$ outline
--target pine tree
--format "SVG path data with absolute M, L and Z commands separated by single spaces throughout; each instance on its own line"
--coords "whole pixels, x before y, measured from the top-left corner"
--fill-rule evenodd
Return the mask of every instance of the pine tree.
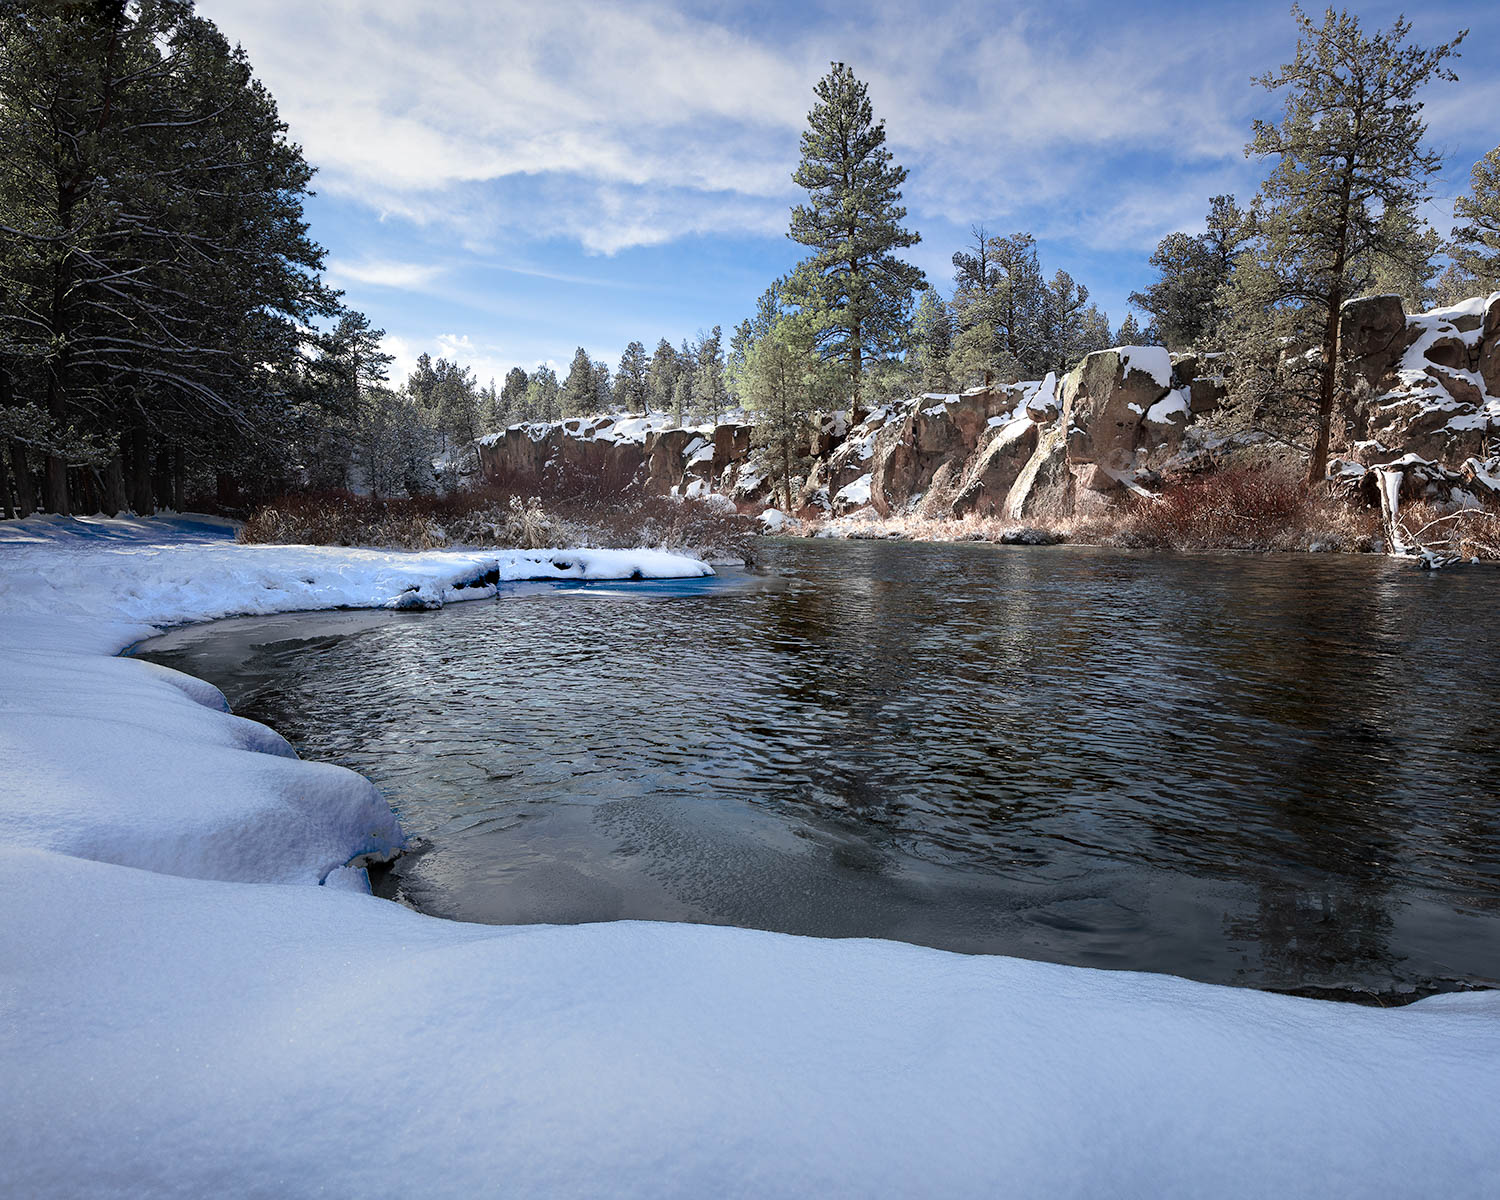
M 1246 353 L 1265 355 L 1267 339 L 1309 339 L 1319 347 L 1316 406 L 1304 419 L 1310 442 L 1308 482 L 1324 480 L 1339 400 L 1339 328 L 1342 305 L 1369 283 L 1372 265 L 1380 256 L 1398 259 L 1411 254 L 1401 232 L 1382 219 L 1386 210 L 1415 210 L 1427 196 L 1429 178 L 1440 166 L 1441 156 L 1422 147 L 1426 128 L 1417 94 L 1430 80 L 1457 78 L 1444 64 L 1464 36 L 1429 50 L 1408 42 L 1410 23 L 1399 17 L 1388 31 L 1365 35 L 1356 16 L 1328 11 L 1320 27 L 1294 7 L 1300 33 L 1294 60 L 1256 81 L 1269 90 L 1287 93 L 1280 123 L 1257 122 L 1247 153 L 1275 162 L 1256 200 L 1258 270 L 1246 274 L 1243 255 L 1229 289 L 1235 319 L 1251 338 Z
M 675 425 L 680 428 L 687 427 L 692 403 L 692 380 L 690 374 L 684 371 L 678 375 L 673 388 L 671 408 Z
M 469 448 L 479 434 L 479 402 L 476 383 L 470 370 L 453 361 L 440 358 L 433 368 L 433 379 L 429 400 L 431 414 L 445 452 L 457 452 L 461 461 L 472 453 Z
M 892 252 L 918 244 L 920 236 L 900 227 L 907 211 L 899 203 L 906 174 L 885 147 L 885 123 L 875 121 L 866 88 L 843 63 L 835 63 L 814 89 L 817 98 L 801 141 L 802 158 L 792 180 L 809 193 L 809 202 L 792 208 L 789 237 L 813 249 L 813 256 L 798 267 L 789 284 L 789 300 L 803 310 L 822 314 L 814 336 L 823 357 L 843 362 L 849 386 L 851 414 L 858 415 L 862 374 L 867 360 L 901 351 L 913 292 L 927 287 L 921 270 L 896 258 Z
M 210 470 L 243 463 L 286 438 L 312 327 L 337 312 L 336 296 L 318 280 L 323 251 L 307 238 L 301 206 L 312 172 L 285 134 L 271 97 L 253 77 L 246 58 L 186 3 L 0 5 L 0 279 L 0 405 L 35 407 L 44 417 L 46 507 L 68 512 L 70 455 L 62 435 L 73 428 L 121 447 L 111 472 L 138 512 L 180 501 L 186 466 Z M 22 446 L 23 488 L 30 492 L 30 467 Z
M 523 419 L 523 410 L 529 379 L 525 369 L 514 367 L 507 372 L 500 394 L 500 424 Z
M 593 365 L 594 386 L 593 413 L 607 413 L 616 405 L 611 375 L 607 363 L 597 360 Z
M 1112 346 L 1143 346 L 1157 344 L 1155 330 L 1149 327 L 1143 328 L 1133 313 L 1129 313 L 1111 340 Z
M 1143 292 L 1132 292 L 1129 302 L 1151 315 L 1158 335 L 1169 349 L 1182 350 L 1197 346 L 1211 349 L 1222 336 L 1226 315 L 1222 298 L 1237 259 L 1250 236 L 1251 223 L 1230 194 L 1211 197 L 1205 233 L 1196 237 L 1181 233 L 1170 234 L 1160 242 L 1150 261 L 1158 272 L 1158 280 Z
M 522 405 L 525 421 L 542 422 L 556 421 L 560 416 L 561 389 L 555 372 L 549 365 L 542 363 L 530 374 Z
M 1074 280 L 1067 272 L 1059 269 L 1046 286 L 1041 297 L 1040 332 L 1040 354 L 1035 373 L 1041 375 L 1052 370 L 1061 375 L 1090 350 L 1098 348 L 1101 313 L 1088 303 L 1088 289 Z M 1108 318 L 1103 320 L 1103 342 L 1108 343 Z
M 701 338 L 698 345 L 692 380 L 692 399 L 695 414 L 711 419 L 715 424 L 728 406 L 728 395 L 724 376 L 725 366 L 722 351 L 722 328 L 716 325 L 710 334 Z
M 996 337 L 1004 351 L 1003 363 L 1005 372 L 1022 378 L 1038 376 L 1044 371 L 1043 304 L 1046 289 L 1033 235 L 1022 232 L 1006 237 L 996 237 L 990 240 L 989 255 L 1003 276 L 991 306 Z
M 562 415 L 566 417 L 585 415 L 595 410 L 596 388 L 592 361 L 584 348 L 580 346 L 575 351 L 562 391 Z
M 647 371 L 647 406 L 652 411 L 667 412 L 672 409 L 679 370 L 678 354 L 667 339 L 661 338 L 653 354 Z
M 934 289 L 930 288 L 923 292 L 913 322 L 913 333 L 916 380 L 916 387 L 923 392 L 949 392 L 954 384 L 947 365 L 952 348 L 952 317 L 948 306 Z
M 960 251 L 953 254 L 955 289 L 952 303 L 953 323 L 956 328 L 954 372 L 965 380 L 980 376 L 985 387 L 991 386 L 995 374 L 1002 369 L 1007 351 L 997 337 L 995 303 L 1006 282 L 1005 272 L 995 260 L 991 242 L 982 226 L 973 226 L 971 230 L 974 252 Z
M 1456 199 L 1454 211 L 1455 220 L 1465 223 L 1453 229 L 1452 255 L 1458 268 L 1474 281 L 1473 288 L 1477 294 L 1487 294 L 1500 290 L 1500 146 L 1485 155 L 1472 169 L 1470 194 Z
M 616 404 L 628 412 L 642 412 L 648 407 L 648 376 L 649 364 L 643 343 L 633 340 L 627 346 L 621 358 L 614 385 L 614 399 Z
M 785 512 L 793 510 L 793 481 L 805 462 L 813 416 L 832 395 L 834 370 L 817 353 L 818 315 L 794 314 L 779 317 L 753 341 L 748 354 L 744 379 L 746 405 L 756 413 L 753 434 L 754 444 L 759 447 L 772 478 L 779 483 Z

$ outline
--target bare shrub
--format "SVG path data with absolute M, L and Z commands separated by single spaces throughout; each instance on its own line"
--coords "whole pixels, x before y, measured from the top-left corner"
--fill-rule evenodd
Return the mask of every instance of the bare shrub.
M 1404 504 L 1399 511 L 1398 520 L 1409 545 L 1419 546 L 1458 559 L 1478 559 L 1484 561 L 1500 561 L 1500 511 L 1493 507 L 1460 508 L 1450 504 L 1437 504 L 1427 501 Z
M 549 501 L 486 488 L 435 497 L 377 499 L 340 492 L 312 492 L 286 495 L 252 512 L 238 535 L 241 542 L 389 547 L 412 550 L 464 546 L 534 549 L 553 547 L 632 548 L 642 546 L 676 549 L 710 558 L 752 560 L 755 522 L 724 501 L 639 495 L 613 498 L 609 503 L 578 493 Z

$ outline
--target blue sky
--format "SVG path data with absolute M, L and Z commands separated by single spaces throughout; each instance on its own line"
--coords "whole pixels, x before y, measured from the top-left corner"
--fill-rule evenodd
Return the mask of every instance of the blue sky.
M 628 340 L 680 339 L 748 316 L 759 293 L 804 252 L 784 237 L 799 139 L 816 80 L 836 58 L 865 80 L 896 159 L 908 168 L 908 224 L 924 238 L 908 255 L 948 295 L 952 256 L 972 224 L 1036 234 L 1044 269 L 1072 272 L 1119 324 L 1130 291 L 1150 281 L 1149 254 L 1166 232 L 1199 229 L 1210 194 L 1253 195 L 1261 169 L 1242 155 L 1253 117 L 1274 115 L 1273 103 L 1250 79 L 1289 58 L 1296 38 L 1288 3 L 1112 3 L 1060 0 L 1039 4 L 501 2 L 494 0 L 200 0 L 199 8 L 244 48 L 319 175 L 308 212 L 314 235 L 327 249 L 330 279 L 387 334 L 399 379 L 423 349 L 471 364 L 482 380 L 546 360 L 564 369 L 578 344 L 614 365 Z M 1437 1 L 1412 16 L 1417 41 L 1432 45 L 1469 26 L 1457 84 L 1436 85 L 1428 94 L 1429 141 L 1450 156 L 1429 216 L 1443 230 L 1472 163 L 1500 139 L 1500 4 Z M 1388 25 L 1400 6 L 1373 2 L 1356 7 L 1367 27 Z

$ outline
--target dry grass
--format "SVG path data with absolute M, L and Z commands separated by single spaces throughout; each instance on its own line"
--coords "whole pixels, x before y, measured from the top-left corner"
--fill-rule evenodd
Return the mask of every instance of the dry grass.
M 867 510 L 834 520 L 806 522 L 794 532 L 826 533 L 853 538 L 900 538 L 928 541 L 1062 541 L 1119 547 L 1164 550 L 1318 551 L 1377 552 L 1384 548 L 1378 513 L 1351 503 L 1327 491 L 1307 492 L 1300 471 L 1295 466 L 1261 463 L 1227 468 L 1212 474 L 1169 482 L 1156 499 L 1132 498 L 1105 511 L 1086 516 L 1051 515 L 1023 524 L 996 517 L 934 518 L 916 514 L 879 518 Z
M 1227 549 L 1253 551 L 1377 551 L 1383 548 L 1378 513 L 1355 505 L 1323 489 L 1308 490 L 1297 467 L 1288 464 L 1231 467 L 1212 474 L 1168 483 L 1155 499 L 1131 498 L 1118 519 L 1106 520 L 1098 531 L 1074 530 L 1075 539 L 1087 532 L 1098 532 L 1098 541 L 1117 546 L 1171 550 Z
M 416 550 L 463 546 L 529 549 L 552 547 L 630 548 L 644 546 L 679 550 L 708 558 L 752 560 L 754 521 L 711 502 L 642 495 L 615 499 L 606 505 L 586 496 L 557 497 L 547 501 L 493 489 L 480 489 L 436 497 L 380 500 L 344 492 L 297 493 L 284 496 L 252 512 L 239 533 L 241 542 L 385 547 Z

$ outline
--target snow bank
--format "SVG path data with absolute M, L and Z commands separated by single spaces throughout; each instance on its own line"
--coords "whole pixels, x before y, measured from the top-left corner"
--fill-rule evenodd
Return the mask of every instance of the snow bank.
M 42 518 L 0 523 L 0 667 L 4 680 L 4 737 L 0 741 L 0 844 L 33 847 L 163 872 L 217 879 L 323 883 L 353 860 L 389 858 L 403 843 L 399 825 L 376 789 L 360 775 L 328 764 L 302 762 L 273 730 L 228 714 L 222 695 L 203 682 L 141 662 L 108 657 L 160 626 L 232 615 L 346 607 L 432 607 L 451 600 L 494 596 L 499 580 L 670 578 L 713 574 L 700 561 L 657 551 L 569 550 L 407 553 L 337 548 L 235 545 L 229 522 L 192 518 L 147 520 Z
M 660 551 L 586 549 L 518 551 L 472 550 L 409 552 L 330 547 L 234 544 L 231 527 L 194 519 L 152 520 L 46 517 L 0 523 L 0 549 L 5 573 L 0 578 L 0 612 L 70 613 L 161 625 L 242 615 L 335 608 L 429 607 L 453 600 L 493 596 L 495 581 L 675 578 L 713 574 L 711 568 L 696 559 Z
M 623 923 L 573 927 L 474 927 L 427 918 L 373 898 L 322 889 L 236 885 L 179 879 L 32 851 L 0 853 L 0 960 L 22 1005 L 0 1032 L 8 1085 L 0 1091 L 0 1192 L 10 1195 L 179 1194 L 696 1197 L 1493 1195 L 1500 1184 L 1493 1068 L 1500 1054 L 1500 1006 L 1493 995 L 1452 996 L 1400 1011 L 1367 1010 L 1144 976 L 939 952 L 879 941 L 827 941 L 699 926 Z
M 504 574 L 493 554 L 404 555 L 233 546 L 217 531 L 153 522 L 19 522 L 0 532 L 0 1078 L 0 1196 L 311 1195 L 750 1197 L 1442 1194 L 1480 1197 L 1499 1193 L 1500 997 L 1448 996 L 1385 1012 L 1149 976 L 953 954 L 876 941 L 829 941 L 692 925 L 472 926 L 431 919 L 357 892 L 359 854 L 389 851 L 401 833 L 367 781 L 341 769 L 298 761 L 274 732 L 232 716 L 209 685 L 142 662 L 107 657 L 152 622 L 327 602 L 387 602 L 414 587 L 445 595 L 481 566 Z M 570 550 L 564 571 L 624 570 L 624 563 Z M 667 566 L 637 555 L 632 570 Z

